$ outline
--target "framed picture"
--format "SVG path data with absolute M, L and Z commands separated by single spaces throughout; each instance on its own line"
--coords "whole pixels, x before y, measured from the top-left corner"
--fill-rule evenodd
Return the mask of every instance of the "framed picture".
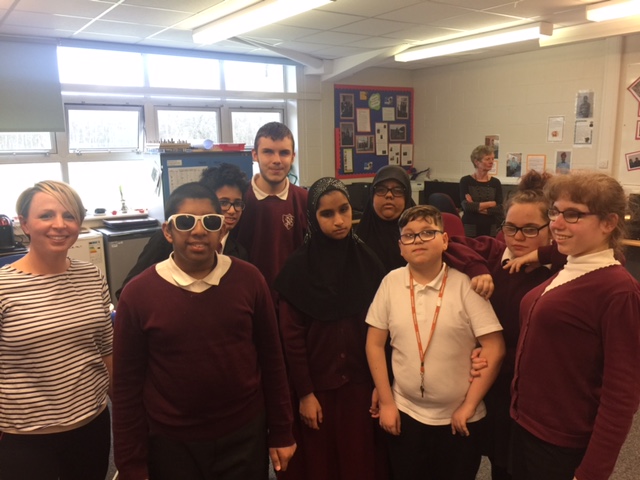
M 356 135 L 356 153 L 374 153 L 375 149 L 374 135 Z
M 633 152 L 625 154 L 625 157 L 628 171 L 639 170 L 640 170 L 640 151 L 635 151 L 637 152 Z
M 521 177 L 521 171 L 522 153 L 508 153 L 507 156 L 506 177 Z
M 640 120 L 638 121 L 637 121 L 635 137 L 636 140 L 640 140 Z
M 546 168 L 546 155 L 542 154 L 531 154 L 527 155 L 526 162 L 526 170 L 528 171 L 533 169 L 540 173 L 544 173 Z
M 405 142 L 407 139 L 407 126 L 403 124 L 389 124 L 389 142 Z
M 354 119 L 354 94 L 349 94 L 344 93 L 340 95 L 340 119 Z
M 405 95 L 398 95 L 396 98 L 396 119 L 409 119 L 409 97 Z
M 568 150 L 560 150 L 556 151 L 555 164 L 555 174 L 568 174 L 571 169 L 571 162 L 572 152 Z
M 628 90 L 635 98 L 639 103 L 640 101 L 640 77 L 633 82 L 629 85 Z
M 349 122 L 347 123 L 340 123 L 340 130 L 341 146 L 347 146 L 354 147 L 354 122 Z

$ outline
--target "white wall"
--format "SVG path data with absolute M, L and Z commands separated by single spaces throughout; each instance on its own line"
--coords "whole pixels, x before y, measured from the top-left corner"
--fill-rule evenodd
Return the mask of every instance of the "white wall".
M 343 84 L 413 87 L 415 91 L 414 118 L 414 160 L 418 171 L 431 166 L 433 179 L 456 181 L 473 170 L 468 156 L 474 147 L 484 143 L 484 135 L 500 135 L 500 153 L 497 176 L 505 183 L 514 183 L 515 179 L 506 179 L 506 153 L 522 152 L 524 165 L 527 154 L 546 154 L 547 170 L 553 170 L 556 150 L 573 150 L 572 164 L 573 168 L 597 170 L 617 176 L 625 185 L 636 185 L 640 190 L 640 171 L 626 172 L 623 151 L 640 150 L 640 140 L 634 140 L 638 102 L 626 90 L 628 83 L 640 75 L 640 34 L 573 45 L 543 48 L 537 51 L 485 60 L 412 71 L 377 68 L 366 70 L 339 82 Z M 304 87 L 322 95 L 322 99 L 306 102 L 300 119 L 307 133 L 300 139 L 301 153 L 302 185 L 308 185 L 321 176 L 335 175 L 333 123 L 333 83 L 307 80 Z M 573 139 L 577 91 L 594 91 L 594 132 L 592 145 L 585 147 L 573 146 Z M 547 143 L 547 125 L 549 116 L 565 116 L 563 142 Z

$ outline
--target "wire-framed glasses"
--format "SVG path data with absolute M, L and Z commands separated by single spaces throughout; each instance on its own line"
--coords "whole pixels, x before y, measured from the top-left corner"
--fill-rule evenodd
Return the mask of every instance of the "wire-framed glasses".
M 400 235 L 400 242 L 404 245 L 409 245 L 414 244 L 417 237 L 424 242 L 430 241 L 434 239 L 438 233 L 444 233 L 439 230 L 424 230 L 417 233 L 406 233 Z

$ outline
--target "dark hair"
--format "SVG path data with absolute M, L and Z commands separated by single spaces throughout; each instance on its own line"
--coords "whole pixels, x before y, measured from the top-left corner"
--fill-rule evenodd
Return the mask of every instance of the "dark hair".
M 289 138 L 292 143 L 292 149 L 295 153 L 295 141 L 292 132 L 287 126 L 280 122 L 269 122 L 261 127 L 256 134 L 254 144 L 254 149 L 257 153 L 260 138 L 269 138 L 275 141 Z
M 531 170 L 522 176 L 518 186 L 518 190 L 511 196 L 507 200 L 505 204 L 505 214 L 515 204 L 537 204 L 540 210 L 542 217 L 545 221 L 549 221 L 548 214 L 549 203 L 544 194 L 543 189 L 546 184 L 553 175 L 547 172 L 541 174 L 535 170 Z
M 622 239 L 624 238 L 626 229 L 624 219 L 627 204 L 626 195 L 622 186 L 617 180 L 603 173 L 591 172 L 575 172 L 568 175 L 555 175 L 547 184 L 544 190 L 550 204 L 559 199 L 567 199 L 573 202 L 586 205 L 591 213 L 596 214 L 602 221 L 614 213 L 617 217 L 617 224 L 609 238 L 609 247 L 613 249 L 617 257 L 622 252 Z
M 202 173 L 200 183 L 204 185 L 215 192 L 219 189 L 225 186 L 234 187 L 238 188 L 243 196 L 249 185 L 249 183 L 245 174 L 238 166 L 226 163 L 220 163 L 222 164 L 205 169 Z
M 407 209 L 399 216 L 398 225 L 400 232 L 409 222 L 420 219 L 431 220 L 433 224 L 442 229 L 444 228 L 441 212 L 436 207 L 429 205 L 418 205 Z
M 221 208 L 214 191 L 199 182 L 190 182 L 182 185 L 176 188 L 171 194 L 165 206 L 165 218 L 168 219 L 171 215 L 176 214 L 185 200 L 192 199 L 205 199 L 210 200 L 216 213 L 221 214 Z

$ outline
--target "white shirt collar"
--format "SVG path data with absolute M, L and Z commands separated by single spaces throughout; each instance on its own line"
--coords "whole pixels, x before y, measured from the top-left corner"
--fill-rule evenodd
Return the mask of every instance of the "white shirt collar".
M 156 271 L 163 279 L 172 284 L 188 291 L 196 293 L 201 293 L 213 286 L 219 285 L 221 279 L 227 272 L 231 265 L 231 261 L 230 257 L 220 254 L 216 254 L 217 258 L 216 265 L 207 276 L 201 279 L 195 279 L 180 269 L 173 259 L 173 252 L 168 259 L 156 264 Z
M 258 200 L 262 200 L 270 196 L 275 196 L 283 200 L 287 200 L 290 183 L 288 179 L 289 178 L 285 178 L 285 188 L 281 192 L 276 195 L 272 195 L 267 193 L 263 191 L 257 186 L 256 181 L 260 174 L 255 174 L 251 181 L 251 184 L 254 194 Z
M 445 264 L 443 261 L 441 269 L 434 279 L 426 285 L 422 285 L 414 279 L 414 284 L 417 289 L 423 289 L 428 287 L 439 291 L 444 277 Z M 408 290 L 410 287 L 410 279 L 411 277 L 409 264 L 402 268 L 405 268 L 405 285 Z

